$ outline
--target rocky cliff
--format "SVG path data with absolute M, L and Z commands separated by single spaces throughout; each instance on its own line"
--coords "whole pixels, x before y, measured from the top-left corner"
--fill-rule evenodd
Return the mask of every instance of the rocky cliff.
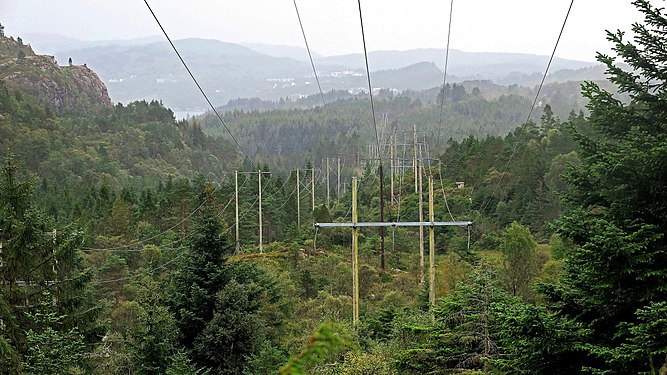
M 49 105 L 53 110 L 61 112 L 85 110 L 98 106 L 109 106 L 111 102 L 106 86 L 92 70 L 83 65 L 77 65 L 59 66 L 55 59 L 51 56 L 36 55 L 30 46 L 24 44 L 21 38 L 5 37 L 0 37 L 0 78 L 5 82 L 7 86 L 20 88 L 24 92 L 34 96 Z

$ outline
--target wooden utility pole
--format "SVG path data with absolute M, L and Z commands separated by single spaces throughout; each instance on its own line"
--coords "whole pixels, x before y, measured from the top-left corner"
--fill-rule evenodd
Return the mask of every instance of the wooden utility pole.
M 358 262 L 358 243 L 359 229 L 356 225 L 358 219 L 357 206 L 357 178 L 353 176 L 352 183 L 352 221 L 353 225 L 352 240 L 352 262 L 353 284 L 353 321 L 355 326 L 357 326 L 359 322 L 359 285 Z
M 398 145 L 397 140 L 397 130 L 395 129 L 393 133 L 393 147 L 394 163 L 394 167 L 395 169 L 394 174 L 395 176 L 399 174 L 400 172 L 399 167 L 400 169 L 400 161 L 399 161 L 397 145 Z
M 341 161 L 339 156 L 337 159 L 337 204 L 339 201 L 340 197 L 341 177 Z
M 426 137 L 424 133 L 423 138 L 423 142 L 421 146 L 420 144 L 420 151 L 423 147 L 424 152 L 427 156 L 427 160 L 429 161 L 429 169 L 430 167 L 430 154 L 427 143 L 426 142 Z M 429 174 L 431 173 L 429 170 Z
M 418 191 L 418 179 L 417 146 L 417 135 L 416 124 L 414 124 L 413 127 L 413 165 L 415 181 L 415 193 L 419 192 Z
M 330 184 L 329 163 L 329 159 L 327 156 L 326 161 L 326 172 L 327 192 L 327 208 L 331 207 L 330 206 Z
M 184 238 L 185 234 L 185 209 L 184 204 L 185 203 L 181 202 L 181 238 Z
M 383 163 L 381 157 L 379 160 L 380 192 L 380 222 L 384 222 L 384 199 L 385 201 L 384 192 L 384 182 Z M 383 273 L 385 270 L 385 228 L 380 226 L 381 248 L 381 269 Z
M 420 263 L 420 283 L 423 284 L 424 282 L 424 234 L 423 225 L 420 224 L 419 229 L 419 241 Z M 418 180 L 419 212 L 419 222 L 422 223 L 423 221 L 423 204 L 422 181 L 422 177 L 421 173 L 418 173 L 417 180 Z M 414 159 L 418 164 L 416 170 L 420 171 L 421 166 L 418 159 Z
M 430 227 L 430 278 L 430 287 L 434 288 L 435 270 L 435 242 L 434 227 L 439 226 L 467 226 L 469 229 L 473 221 L 468 221 L 434 222 L 433 189 L 433 180 L 431 176 L 429 179 L 429 216 L 430 222 L 423 222 L 423 212 L 420 201 L 420 222 L 358 222 L 357 195 L 357 178 L 353 176 L 351 185 L 352 193 L 352 218 L 351 222 L 314 223 L 315 229 L 324 228 L 348 227 L 352 229 L 352 287 L 353 319 L 354 325 L 358 327 L 359 321 L 359 286 L 358 243 L 359 231 L 361 227 L 383 227 L 387 226 L 396 227 L 416 227 L 423 228 L 425 225 Z M 429 301 L 433 304 L 435 294 L 433 289 L 429 289 Z M 422 254 L 421 266 L 422 278 L 422 284 L 424 275 L 423 262 L 423 240 L 421 244 Z
M 238 187 L 238 171 L 235 171 L 235 232 L 236 236 L 235 247 L 235 253 L 238 254 L 240 253 L 240 241 L 239 220 L 239 201 L 238 196 L 239 198 Z
M 262 172 L 260 169 L 258 172 L 258 182 L 259 194 L 258 198 L 259 204 L 258 203 L 259 211 L 258 209 L 259 217 L 259 252 L 263 254 L 263 239 L 262 216 L 262 191 L 261 178 Z
M 435 228 L 433 224 L 434 220 L 434 207 L 433 184 L 433 179 L 430 175 L 428 180 L 429 186 L 429 221 L 432 223 L 429 227 L 429 302 L 431 307 L 435 305 L 435 237 L 434 228 Z
M 467 226 L 468 228 L 472 225 L 472 221 L 432 222 L 357 222 L 356 189 L 356 179 L 353 177 L 352 190 L 353 201 L 352 206 L 352 222 L 318 223 L 313 224 L 315 228 L 324 228 L 345 227 L 352 228 L 352 270 L 353 290 L 352 294 L 353 304 L 353 318 L 356 326 L 359 320 L 359 286 L 358 263 L 358 232 L 360 227 L 382 227 L 386 226 L 397 227 L 415 227 L 427 225 L 432 227 L 439 226 Z
M 297 167 L 296 174 L 296 182 L 297 202 L 297 223 L 299 230 L 301 227 L 301 216 L 300 211 L 301 213 L 300 206 L 300 179 L 299 170 Z
M 403 167 L 402 163 L 405 162 L 406 156 L 407 135 L 407 132 L 403 132 L 403 145 L 402 156 L 401 167 Z M 405 175 L 405 171 L 404 168 L 401 168 L 400 172 L 402 177 L 403 176 Z
M 389 148 L 390 154 L 390 197 L 391 197 L 390 201 L 390 205 L 393 206 L 394 204 L 394 181 L 395 159 L 394 161 L 395 154 L 394 149 L 395 133 L 394 133 L 390 135 L 390 144 Z
M 314 212 L 315 208 L 315 186 L 314 167 L 314 163 L 311 169 L 311 204 L 312 212 Z M 314 223 L 314 219 L 313 217 L 313 221 Z

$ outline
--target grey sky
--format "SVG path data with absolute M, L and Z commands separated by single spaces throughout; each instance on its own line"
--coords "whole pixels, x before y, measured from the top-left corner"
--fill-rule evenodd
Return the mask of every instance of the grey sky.
M 303 42 L 291 0 L 153 0 L 149 2 L 171 36 L 176 39 L 191 37 L 212 38 L 230 42 L 254 42 L 303 46 Z M 550 53 L 570 0 L 455 0 L 451 47 L 466 51 L 524 52 L 546 55 Z M 84 40 L 121 39 L 159 35 L 159 30 L 145 7 L 143 0 L 0 0 L 0 20 L 9 35 L 20 35 L 32 32 L 55 33 Z M 363 0 L 362 5 L 368 50 L 404 49 L 430 47 L 443 48 L 446 44 L 447 20 L 450 2 L 446 0 Z M 576 0 L 557 55 L 561 57 L 592 61 L 596 51 L 609 52 L 609 44 L 605 39 L 605 29 L 629 30 L 631 23 L 641 19 L 629 0 Z M 353 0 L 297 0 L 311 48 L 325 55 L 362 52 L 357 3 Z M 653 0 L 654 5 L 665 6 L 665 0 Z

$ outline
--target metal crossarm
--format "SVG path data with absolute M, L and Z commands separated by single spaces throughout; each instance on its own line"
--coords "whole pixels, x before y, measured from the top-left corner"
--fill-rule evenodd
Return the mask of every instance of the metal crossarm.
M 434 222 L 427 221 L 423 222 L 356 222 L 358 223 L 351 222 L 329 223 L 316 223 L 313 225 L 317 228 L 344 227 L 353 227 L 351 228 L 360 227 L 417 227 L 422 226 L 426 227 L 445 226 L 459 226 L 463 227 L 472 225 L 472 221 L 456 221 Z

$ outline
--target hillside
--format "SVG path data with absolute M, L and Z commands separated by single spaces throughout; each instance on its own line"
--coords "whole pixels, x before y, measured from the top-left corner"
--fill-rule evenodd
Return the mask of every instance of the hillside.
M 52 56 L 36 55 L 30 46 L 24 44 L 21 38 L 15 38 L 0 37 L 0 79 L 10 87 L 19 88 L 24 92 L 34 96 L 44 102 L 52 109 L 58 111 L 67 111 L 82 110 L 98 106 L 109 106 L 111 102 L 105 85 L 92 70 L 85 65 L 79 65 L 59 66 Z
M 12 152 L 24 167 L 36 175 L 47 180 L 69 194 L 77 194 L 84 185 L 105 185 L 113 188 L 159 180 L 167 176 L 192 178 L 198 174 L 218 179 L 227 165 L 239 161 L 235 151 L 224 139 L 213 139 L 205 136 L 200 129 L 185 122 L 175 122 L 172 111 L 155 102 L 134 102 L 125 106 L 121 104 L 73 113 L 57 114 L 51 111 L 37 99 L 19 89 L 9 88 L 0 80 L 0 150 Z
M 536 88 L 477 78 L 419 90 L 371 87 L 371 98 L 363 85 L 326 91 L 327 105 L 319 105 L 319 95 L 297 96 L 302 80 L 276 79 L 264 83 L 296 95 L 273 102 L 255 98 L 232 100 L 217 113 L 177 122 L 172 111 L 156 100 L 104 105 L 88 101 L 87 67 L 59 67 L 47 56 L 37 56 L 19 39 L 3 43 L 1 64 L 12 80 L 0 80 L 0 236 L 0 374 L 181 375 L 346 375 L 667 374 L 667 74 L 667 12 L 643 0 L 632 2 L 645 17 L 627 33 L 606 34 L 618 57 L 597 56 L 610 80 L 582 83 L 566 79 L 601 74 L 597 67 L 555 72 L 537 97 Z M 233 73 L 243 72 L 234 62 L 246 61 L 255 73 L 262 55 L 245 47 L 203 40 L 186 40 L 184 50 L 197 51 L 201 65 L 219 56 Z M 437 65 L 429 61 L 376 71 L 377 85 L 424 85 L 440 76 Z M 159 65 L 170 51 L 150 43 L 145 47 L 117 46 L 130 66 L 144 60 Z M 324 78 L 355 85 L 365 77 L 356 70 L 330 71 Z M 529 82 L 540 74 L 527 71 L 509 75 Z M 48 96 L 51 82 L 64 89 L 55 99 Z

